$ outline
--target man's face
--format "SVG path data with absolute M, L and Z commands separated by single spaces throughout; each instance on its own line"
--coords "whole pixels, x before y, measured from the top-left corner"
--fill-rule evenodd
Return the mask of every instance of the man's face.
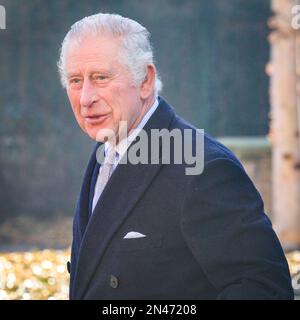
M 111 129 L 117 135 L 120 123 L 120 121 L 127 121 L 128 132 L 135 127 L 139 122 L 144 114 L 143 100 L 140 93 L 141 88 L 133 84 L 132 76 L 123 64 L 118 60 L 120 49 L 119 40 L 106 36 L 99 37 L 87 36 L 78 44 L 71 41 L 66 56 L 67 92 L 74 114 L 79 125 L 92 139 L 104 142 L 104 137 L 101 133 L 101 129 Z

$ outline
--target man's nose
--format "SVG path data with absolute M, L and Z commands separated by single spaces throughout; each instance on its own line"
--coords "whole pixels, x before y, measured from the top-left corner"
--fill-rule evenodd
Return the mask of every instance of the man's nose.
M 80 101 L 81 106 L 89 108 L 88 107 L 92 106 L 93 103 L 98 101 L 99 98 L 93 84 L 92 84 L 90 80 L 84 80 L 81 92 Z

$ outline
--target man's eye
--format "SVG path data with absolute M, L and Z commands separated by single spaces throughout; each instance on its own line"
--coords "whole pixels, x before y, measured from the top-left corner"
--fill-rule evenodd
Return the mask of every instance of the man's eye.
M 78 84 L 80 81 L 80 79 L 78 78 L 74 78 L 70 80 L 70 83 Z
M 105 75 L 96 75 L 95 77 L 94 75 L 94 80 L 99 81 L 104 81 L 108 79 L 109 78 Z

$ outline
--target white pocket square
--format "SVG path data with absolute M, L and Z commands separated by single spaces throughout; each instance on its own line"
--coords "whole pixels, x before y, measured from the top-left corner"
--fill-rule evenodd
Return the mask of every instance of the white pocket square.
M 123 239 L 127 239 L 140 238 L 145 237 L 147 236 L 143 234 L 138 232 L 132 231 L 130 232 L 128 232 L 123 238 Z

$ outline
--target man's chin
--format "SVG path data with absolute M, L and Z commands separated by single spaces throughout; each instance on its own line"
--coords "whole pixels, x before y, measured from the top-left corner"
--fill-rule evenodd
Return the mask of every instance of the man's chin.
M 113 143 L 116 139 L 116 135 L 114 130 L 110 128 L 104 128 L 96 129 L 98 128 L 88 129 L 86 128 L 85 132 L 90 138 L 98 142 L 103 143 L 107 141 L 111 141 Z

